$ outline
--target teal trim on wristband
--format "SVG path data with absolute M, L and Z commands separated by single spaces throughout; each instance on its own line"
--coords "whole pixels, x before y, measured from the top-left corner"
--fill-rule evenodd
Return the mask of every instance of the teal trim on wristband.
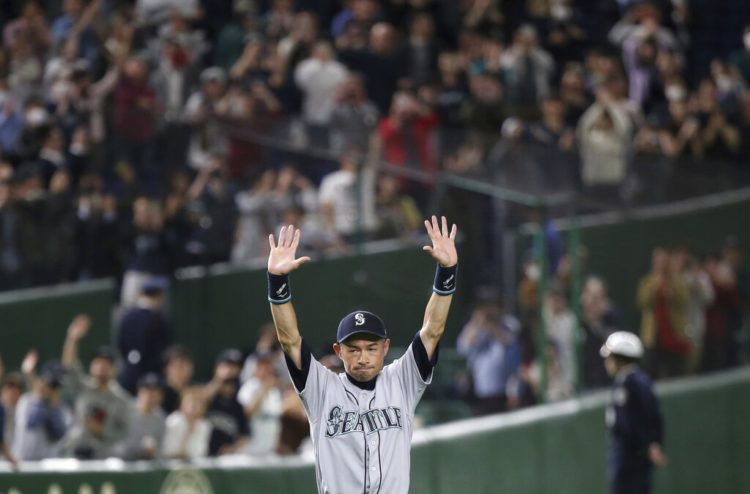
M 453 294 L 455 292 L 456 288 L 457 264 L 450 267 L 444 267 L 437 264 L 436 272 L 432 290 L 436 293 L 444 296 Z
M 289 279 L 289 275 L 276 275 L 269 272 L 267 273 L 268 283 L 268 302 L 279 305 L 289 302 L 292 298 Z

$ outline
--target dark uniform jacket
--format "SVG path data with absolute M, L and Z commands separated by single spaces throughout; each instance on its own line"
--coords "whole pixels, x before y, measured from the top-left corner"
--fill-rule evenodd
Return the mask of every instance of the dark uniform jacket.
M 627 471 L 650 470 L 651 465 L 648 456 L 649 445 L 653 443 L 663 444 L 663 424 L 657 398 L 654 393 L 651 381 L 645 373 L 634 365 L 623 368 L 615 378 L 610 403 L 607 409 L 607 423 L 612 439 L 610 466 L 615 471 Z

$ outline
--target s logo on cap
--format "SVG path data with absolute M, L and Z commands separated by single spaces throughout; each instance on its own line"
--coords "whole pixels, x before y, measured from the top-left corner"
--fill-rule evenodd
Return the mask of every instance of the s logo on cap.
M 360 313 L 356 313 L 355 316 L 355 326 L 360 326 L 364 324 L 365 322 L 365 318 L 364 314 Z

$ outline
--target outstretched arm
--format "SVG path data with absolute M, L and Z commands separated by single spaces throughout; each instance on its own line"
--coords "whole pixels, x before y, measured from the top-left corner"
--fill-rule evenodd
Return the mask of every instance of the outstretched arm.
M 63 348 L 61 362 L 64 367 L 68 368 L 72 368 L 78 363 L 78 350 L 79 342 L 88 332 L 91 326 L 91 321 L 88 315 L 84 314 L 78 314 L 71 322 L 69 326 Z
M 425 227 L 433 246 L 424 246 L 423 250 L 427 251 L 439 263 L 436 285 L 425 310 L 423 325 L 420 332 L 420 337 L 431 360 L 444 331 L 455 285 L 455 267 L 457 266 L 458 258 L 455 242 L 457 228 L 455 223 L 449 231 L 447 220 L 443 215 L 440 226 L 436 216 L 432 216 L 431 221 L 425 220 Z M 446 275 L 441 277 L 441 272 Z
M 287 275 L 309 260 L 309 256 L 295 259 L 296 252 L 300 239 L 300 230 L 290 225 L 281 228 L 277 244 L 273 234 L 269 235 L 270 252 L 268 262 L 269 283 L 270 289 L 273 293 L 269 293 L 271 311 L 279 342 L 284 352 L 294 363 L 298 369 L 302 369 L 301 346 L 301 336 L 298 328 L 296 314 L 292 305 Z

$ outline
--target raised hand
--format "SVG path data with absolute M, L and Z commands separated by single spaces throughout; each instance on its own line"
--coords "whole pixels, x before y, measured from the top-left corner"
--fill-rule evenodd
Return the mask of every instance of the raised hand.
M 68 328 L 67 337 L 73 340 L 77 341 L 84 337 L 88 332 L 91 326 L 91 320 L 88 315 L 84 314 L 79 314 L 73 319 Z
M 657 443 L 652 443 L 649 447 L 648 453 L 649 459 L 654 466 L 662 467 L 667 465 L 668 461 L 666 456 L 663 452 L 660 445 Z
M 442 215 L 441 222 L 442 226 L 439 225 L 437 217 L 433 215 L 431 221 L 427 220 L 424 221 L 425 227 L 429 237 L 432 242 L 432 246 L 424 246 L 423 250 L 429 252 L 434 259 L 443 267 L 450 267 L 456 265 L 458 261 L 457 251 L 455 245 L 455 239 L 457 232 L 457 227 L 454 223 L 449 231 L 447 219 Z
M 21 370 L 24 375 L 28 375 L 33 373 L 37 366 L 39 357 L 37 351 L 34 349 L 30 349 L 27 353 L 24 358 L 21 365 Z
M 268 270 L 271 274 L 278 275 L 285 275 L 296 269 L 301 265 L 311 260 L 310 257 L 305 256 L 295 259 L 296 251 L 299 244 L 301 232 L 292 225 L 281 227 L 279 234 L 277 245 L 273 234 L 269 235 L 269 239 L 270 251 L 268 261 Z

